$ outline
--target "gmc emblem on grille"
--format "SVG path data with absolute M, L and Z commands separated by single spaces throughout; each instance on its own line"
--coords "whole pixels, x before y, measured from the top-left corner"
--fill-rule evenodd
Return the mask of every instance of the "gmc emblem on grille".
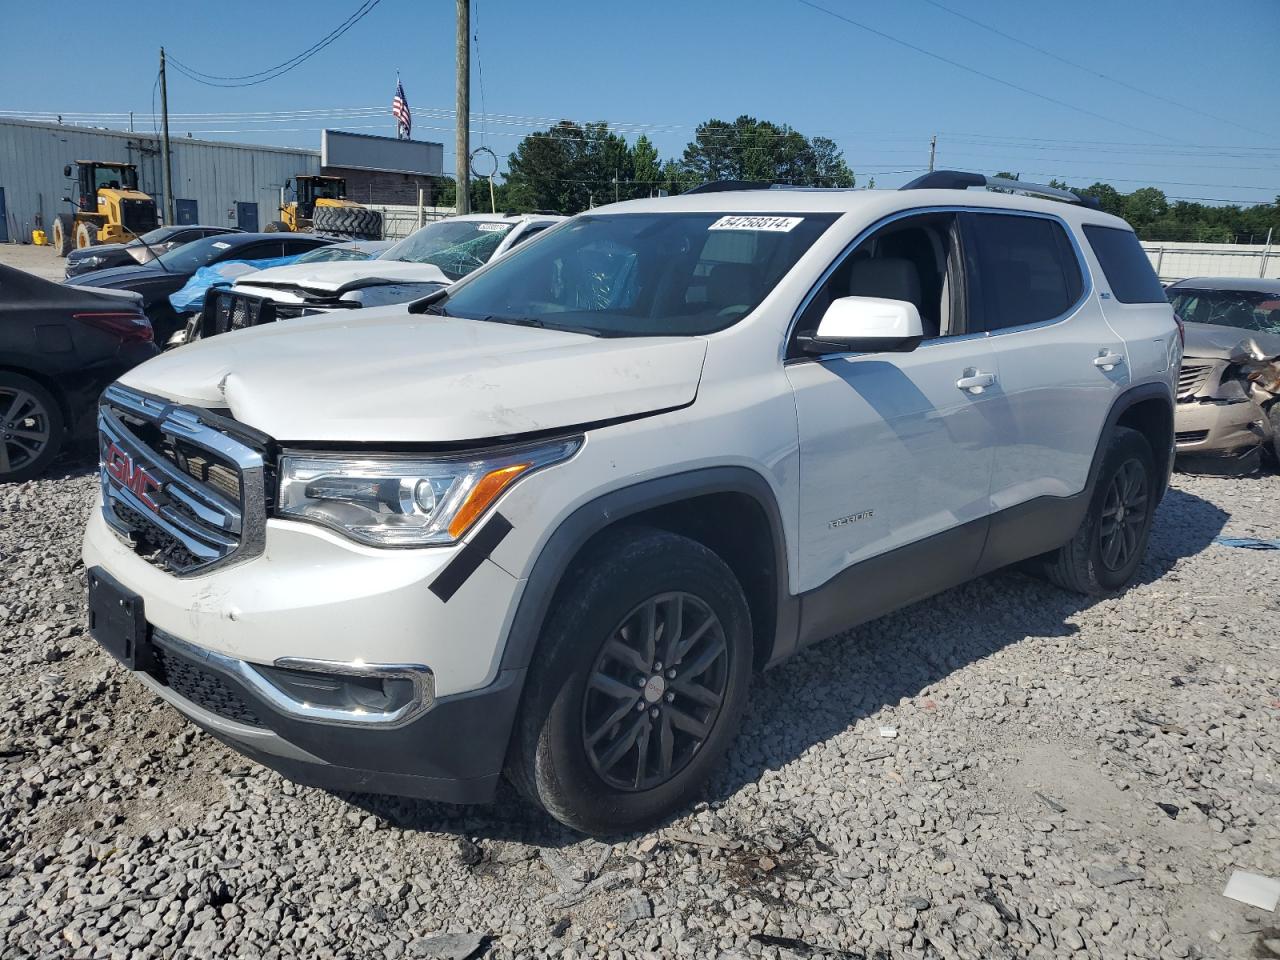
M 134 463 L 131 456 L 112 442 L 107 450 L 104 462 L 104 467 L 109 476 L 119 485 L 133 492 L 143 504 L 153 511 L 159 511 L 159 504 L 152 494 L 160 494 L 161 484 L 141 466 Z

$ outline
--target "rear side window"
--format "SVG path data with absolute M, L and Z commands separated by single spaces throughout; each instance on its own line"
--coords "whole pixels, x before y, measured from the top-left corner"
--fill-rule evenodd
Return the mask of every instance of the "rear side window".
M 1166 295 L 1148 258 L 1134 233 L 1129 230 L 1085 224 L 1084 232 L 1102 268 L 1116 300 L 1125 303 L 1162 303 L 1166 301 Z
M 1056 221 L 1039 217 L 993 213 L 979 213 L 971 215 L 969 235 L 976 256 L 979 282 L 976 286 L 977 328 L 990 331 L 1053 320 L 1066 314 L 1079 300 L 1083 287 L 1083 279 L 1079 262 L 1063 227 Z

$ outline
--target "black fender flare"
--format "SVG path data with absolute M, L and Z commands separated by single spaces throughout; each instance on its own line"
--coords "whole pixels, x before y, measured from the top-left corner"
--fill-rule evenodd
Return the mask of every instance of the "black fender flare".
M 742 466 L 722 466 L 693 470 L 648 480 L 604 494 L 578 508 L 564 519 L 542 546 L 519 599 L 508 633 L 501 663 L 501 670 L 520 669 L 529 666 L 553 599 L 574 558 L 593 536 L 622 520 L 649 510 L 706 495 L 725 493 L 745 494 L 757 503 L 767 518 L 772 541 L 777 596 L 774 635 L 768 660 L 771 665 L 794 650 L 798 633 L 799 600 L 790 594 L 788 555 L 781 511 L 771 486 L 758 471 Z
M 1103 426 L 1090 468 L 1086 485 L 1086 503 L 1091 502 L 1098 474 L 1115 428 L 1124 413 L 1138 404 L 1150 400 L 1160 400 L 1166 402 L 1169 408 L 1170 426 L 1169 447 L 1167 451 L 1153 450 L 1157 463 L 1164 471 L 1159 488 L 1162 496 L 1171 478 L 1173 459 L 1173 438 L 1175 410 L 1175 401 L 1171 387 L 1165 382 L 1147 382 L 1129 387 L 1119 394 L 1113 402 Z

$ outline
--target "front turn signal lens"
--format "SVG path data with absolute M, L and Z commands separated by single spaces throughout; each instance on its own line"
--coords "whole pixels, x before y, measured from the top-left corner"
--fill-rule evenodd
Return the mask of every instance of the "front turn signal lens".
M 483 477 L 474 487 L 455 515 L 448 528 L 450 534 L 455 540 L 461 538 L 473 523 L 514 480 L 533 465 L 529 463 L 520 463 L 494 470 Z

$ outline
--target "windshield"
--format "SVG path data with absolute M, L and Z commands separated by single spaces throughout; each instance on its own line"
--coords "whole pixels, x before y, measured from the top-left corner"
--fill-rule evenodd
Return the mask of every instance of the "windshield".
M 458 280 L 475 270 L 490 259 L 503 239 L 519 221 L 506 222 L 447 219 L 428 224 L 384 252 L 379 259 L 434 264 L 451 280 Z
M 114 189 L 137 190 L 137 174 L 136 169 L 129 167 L 115 167 L 95 166 L 93 171 L 94 177 L 94 189 Z
M 193 241 L 175 248 L 160 255 L 156 260 L 169 271 L 180 273 L 193 272 L 200 267 L 207 265 L 232 245 L 222 236 L 214 236 Z
M 162 242 L 166 240 L 177 231 L 172 227 L 161 227 L 156 229 L 149 231 L 141 235 L 141 240 L 149 244 L 154 244 Z
M 338 246 L 326 246 L 317 248 L 301 255 L 293 263 L 298 264 L 338 261 L 362 261 L 372 259 L 371 254 L 363 250 L 357 248 Z
M 1253 331 L 1280 334 L 1280 293 L 1255 291 L 1175 289 L 1169 290 L 1169 297 L 1175 311 L 1183 321 L 1219 325 Z
M 488 270 L 452 291 L 439 309 L 449 315 L 587 331 L 606 336 L 700 335 L 727 328 L 752 311 L 836 218 L 839 214 L 769 215 L 706 213 L 581 215 L 530 245 L 518 247 Z

